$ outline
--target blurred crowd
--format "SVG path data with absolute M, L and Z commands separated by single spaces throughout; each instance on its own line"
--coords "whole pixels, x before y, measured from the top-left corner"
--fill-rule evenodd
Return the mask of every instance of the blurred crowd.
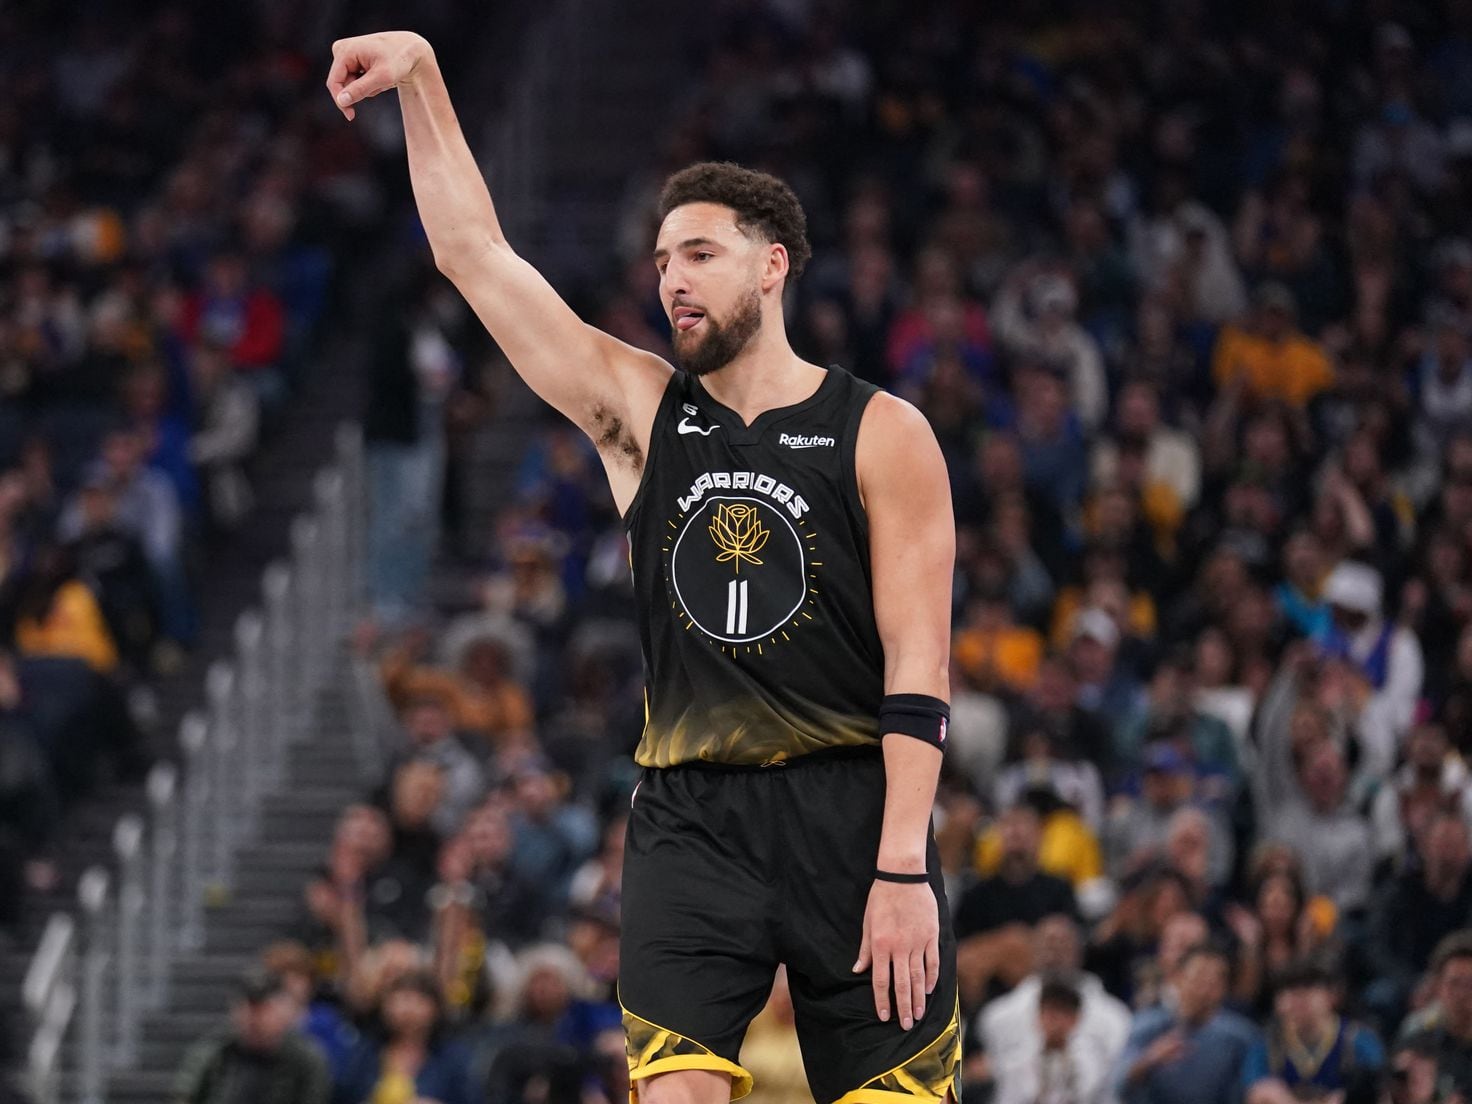
M 787 305 L 796 348 L 903 394 L 930 417 L 949 462 L 957 519 L 951 738 L 935 818 L 958 937 L 968 1098 L 1019 1104 L 1472 1101 L 1472 239 L 1472 2 L 1457 0 L 932 3 L 721 0 L 702 13 L 700 78 L 672 102 L 659 156 L 622 197 L 617 256 L 569 293 L 616 336 L 669 355 L 650 251 L 659 181 L 692 160 L 723 157 L 775 172 L 794 185 L 808 213 L 816 257 Z M 274 1000 L 322 1046 L 305 1057 L 341 1101 L 619 1101 L 624 1090 L 615 1001 L 621 831 L 642 711 L 625 542 L 593 449 L 573 428 L 548 423 L 524 458 L 470 595 L 448 599 L 415 629 L 380 638 L 374 657 L 403 733 L 380 792 L 344 813 L 322 872 L 305 889 L 303 924 L 241 996 L 241 1025 Z M 792 1013 L 780 982 L 743 1055 L 765 1102 L 804 1100 Z M 382 604 L 425 613 L 422 580 Z M 407 342 L 429 379 L 443 349 Z
M 371 130 L 340 128 L 330 103 L 319 103 L 320 20 L 298 6 L 262 1 L 207 11 L 190 4 L 17 3 L 0 9 L 0 66 L 9 92 L 0 108 L 0 926 L 19 918 L 24 889 L 53 886 L 56 834 L 67 809 L 104 779 L 136 779 L 163 746 L 155 729 L 158 678 L 178 671 L 196 642 L 209 553 L 250 534 L 254 467 L 308 373 L 335 287 L 333 269 L 358 255 L 389 200 L 384 168 L 396 151 Z

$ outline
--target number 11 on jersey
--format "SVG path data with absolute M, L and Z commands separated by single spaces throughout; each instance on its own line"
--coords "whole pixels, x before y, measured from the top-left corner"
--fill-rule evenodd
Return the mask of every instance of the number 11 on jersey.
M 745 635 L 747 631 L 748 609 L 748 580 L 733 580 L 728 581 L 728 603 L 726 625 L 727 635 Z

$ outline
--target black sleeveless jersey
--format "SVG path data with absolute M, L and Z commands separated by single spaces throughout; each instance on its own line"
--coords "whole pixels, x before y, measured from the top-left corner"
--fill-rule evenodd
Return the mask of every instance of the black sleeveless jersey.
M 666 389 L 654 421 L 642 483 L 626 516 L 646 675 L 646 726 L 635 758 L 642 766 L 663 767 L 693 761 L 746 765 L 772 764 L 831 747 L 878 744 L 877 716 L 883 694 L 883 655 L 873 611 L 867 523 L 858 495 L 855 455 L 860 418 L 877 389 L 835 366 L 808 400 L 761 414 L 750 426 L 708 394 L 696 378 L 677 370 Z

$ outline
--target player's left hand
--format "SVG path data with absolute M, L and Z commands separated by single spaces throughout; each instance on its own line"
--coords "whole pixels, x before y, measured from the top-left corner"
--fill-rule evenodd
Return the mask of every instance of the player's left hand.
M 881 1021 L 889 1021 L 893 1007 L 903 1028 L 908 1031 L 924 1015 L 927 997 L 937 984 L 940 964 L 938 899 L 929 884 L 904 884 L 876 880 L 872 885 L 864 917 L 860 951 L 853 970 L 856 974 L 872 967 L 872 981 L 876 1010 Z

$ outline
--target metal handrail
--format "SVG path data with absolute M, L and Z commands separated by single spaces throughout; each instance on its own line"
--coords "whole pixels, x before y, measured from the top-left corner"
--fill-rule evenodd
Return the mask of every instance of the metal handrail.
M 72 916 L 58 913 L 50 917 L 37 950 L 28 968 L 22 987 L 23 1002 L 35 1026 L 27 1058 L 29 1089 L 37 1104 L 55 1104 L 58 1099 L 58 1062 L 66 1030 L 77 1002 L 77 928 Z
M 254 830 L 264 784 L 265 766 L 270 750 L 265 744 L 263 727 L 264 663 L 264 618 L 257 610 L 247 610 L 238 617 L 234 631 L 238 668 L 237 676 L 238 712 L 237 723 L 240 776 L 243 789 L 238 828 L 242 838 L 250 838 Z
M 104 1030 L 104 999 L 106 976 L 111 960 L 108 919 L 109 875 L 102 867 L 91 867 L 79 879 L 78 896 L 85 929 L 80 998 L 80 1095 L 82 1104 L 102 1104 L 105 1073 L 109 1065 Z
M 115 1066 L 128 1067 L 135 1059 L 138 1039 L 141 992 L 139 969 L 143 912 L 145 905 L 143 868 L 144 856 L 144 822 L 137 814 L 125 814 L 116 824 L 113 835 L 113 846 L 120 875 L 116 905 L 116 960 L 114 994 L 115 1023 L 112 1058 Z
M 147 933 L 147 986 L 145 998 L 150 1010 L 162 1008 L 166 999 L 169 977 L 169 958 L 177 908 L 174 887 L 179 878 L 176 867 L 178 822 L 177 810 L 178 772 L 173 765 L 165 763 L 155 766 L 148 777 L 146 789 L 150 816 L 149 891 L 149 921 Z
M 292 642 L 292 602 L 295 579 L 286 563 L 276 562 L 267 567 L 262 577 L 262 590 L 265 607 L 265 647 L 267 651 L 265 676 L 272 692 L 266 695 L 270 774 L 267 784 L 274 785 L 279 782 L 281 769 L 295 716 L 287 690 L 291 680 Z
M 205 891 L 205 865 L 209 851 L 208 831 L 218 828 L 216 818 L 209 815 L 212 791 L 205 749 L 208 737 L 208 723 L 201 713 L 191 712 L 181 721 L 179 741 L 184 764 L 184 795 L 178 806 L 178 834 L 181 855 L 180 926 L 180 947 L 195 950 L 203 944 L 202 908 Z
M 209 857 L 210 865 L 209 894 L 218 899 L 228 892 L 241 795 L 239 774 L 236 768 L 239 748 L 235 709 L 236 674 L 233 665 L 227 661 L 218 660 L 211 664 L 206 675 L 206 694 L 209 725 L 208 755 L 213 786 L 212 814 L 217 821 L 212 836 L 213 847 Z

